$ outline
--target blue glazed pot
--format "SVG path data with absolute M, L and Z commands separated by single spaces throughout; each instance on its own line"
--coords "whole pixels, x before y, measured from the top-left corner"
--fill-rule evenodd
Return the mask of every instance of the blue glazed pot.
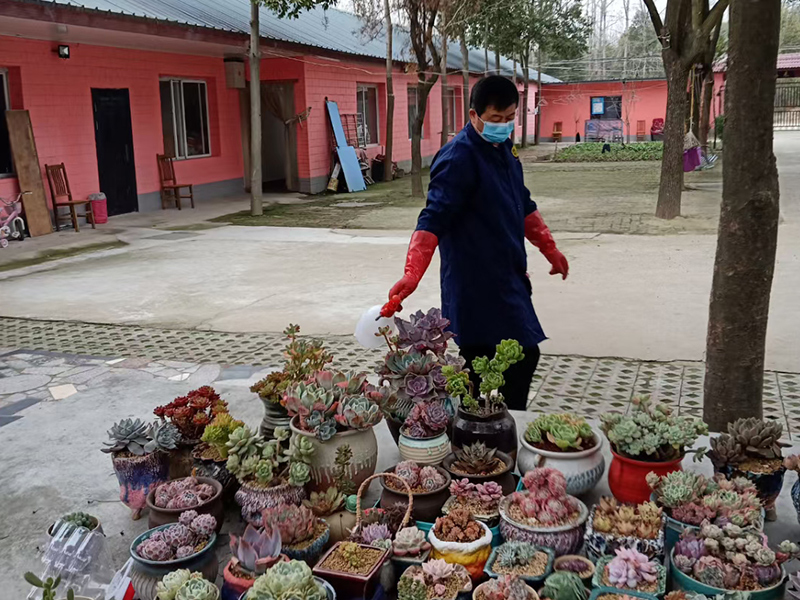
M 605 569 L 608 564 L 615 557 L 605 556 L 598 560 L 592 582 L 593 588 L 600 588 L 605 586 L 603 580 Z M 653 594 L 649 594 L 650 596 L 654 595 L 659 598 L 663 597 L 666 592 L 666 588 L 667 570 L 662 564 L 657 565 L 658 575 L 658 590 Z M 616 593 L 627 594 L 638 590 L 631 590 L 624 588 L 610 588 L 618 590 Z
M 310 545 L 302 549 L 295 549 L 290 546 L 283 546 L 282 552 L 291 559 L 304 561 L 310 563 L 315 563 L 330 538 L 330 526 L 322 520 L 325 525 L 325 531 L 317 537 Z
M 605 594 L 620 594 L 620 589 L 609 587 L 600 587 L 592 590 L 589 600 L 596 600 L 601 596 Z M 625 590 L 624 595 L 645 600 L 656 600 L 656 596 L 653 595 L 635 591 Z
M 142 510 L 146 505 L 146 500 L 149 492 L 159 484 L 169 480 L 169 455 L 159 450 L 142 456 L 120 456 L 112 453 L 112 461 L 120 488 L 120 500 L 133 511 L 133 520 L 138 519 Z
M 539 576 L 530 576 L 522 575 L 519 577 L 535 588 L 540 586 L 533 584 L 538 584 L 551 574 L 555 558 L 553 549 L 535 546 L 536 551 L 547 553 L 548 558 L 544 573 Z M 492 552 L 484 567 L 484 571 L 490 578 L 500 578 L 502 575 L 494 571 L 493 567 L 496 560 L 500 546 L 493 548 Z
M 672 562 L 672 554 L 670 554 L 670 565 L 671 587 L 676 590 L 689 591 L 703 594 L 709 597 L 713 597 L 718 594 L 723 594 L 730 591 L 704 584 L 677 569 Z M 785 594 L 787 585 L 787 580 L 786 573 L 782 565 L 781 570 L 782 576 L 780 581 L 772 587 L 754 591 L 748 591 L 749 596 L 749 600 L 782 600 Z
M 770 520 L 774 520 L 774 511 L 775 503 L 782 489 L 786 469 L 783 465 L 777 470 L 771 473 L 756 473 L 748 471 L 742 471 L 730 464 L 719 470 L 728 479 L 736 477 L 744 477 L 753 483 L 757 487 L 758 495 L 766 512 L 767 516 Z M 773 517 L 768 517 L 771 512 Z

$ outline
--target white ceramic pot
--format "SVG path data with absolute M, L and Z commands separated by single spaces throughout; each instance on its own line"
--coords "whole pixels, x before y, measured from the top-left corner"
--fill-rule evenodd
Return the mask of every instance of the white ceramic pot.
M 594 433 L 596 444 L 591 448 L 577 452 L 556 452 L 538 449 L 526 441 L 523 434 L 520 438 L 521 444 L 517 460 L 517 468 L 520 474 L 524 475 L 527 471 L 540 467 L 552 467 L 563 473 L 567 481 L 567 494 L 574 495 L 584 494 L 593 489 L 602 477 L 605 470 L 605 460 L 601 450 L 605 439 Z
M 349 479 L 357 487 L 370 476 L 374 474 L 377 463 L 378 448 L 375 434 L 372 427 L 364 430 L 350 430 L 339 432 L 326 442 L 322 442 L 309 432 L 300 430 L 297 426 L 297 419 L 296 415 L 290 423 L 291 431 L 296 435 L 301 435 L 311 440 L 315 448 L 310 464 L 310 475 L 311 479 L 307 487 L 309 491 L 324 491 L 335 484 L 336 452 L 339 447 L 349 445 L 352 452 L 352 459 L 349 465 Z
M 437 465 L 441 463 L 445 457 L 449 455 L 451 451 L 450 441 L 445 431 L 439 435 L 434 437 L 421 439 L 409 437 L 401 433 L 398 442 L 398 446 L 399 452 L 403 460 L 410 460 L 423 465 Z

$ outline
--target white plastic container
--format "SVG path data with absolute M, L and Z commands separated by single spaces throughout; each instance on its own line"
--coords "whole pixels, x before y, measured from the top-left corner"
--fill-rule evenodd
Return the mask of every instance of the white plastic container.
M 385 341 L 383 337 L 379 335 L 379 329 L 383 327 L 390 327 L 393 333 L 397 330 L 393 319 L 380 316 L 382 305 L 374 305 L 362 314 L 356 326 L 354 334 L 358 342 L 367 349 L 376 349 L 385 345 Z

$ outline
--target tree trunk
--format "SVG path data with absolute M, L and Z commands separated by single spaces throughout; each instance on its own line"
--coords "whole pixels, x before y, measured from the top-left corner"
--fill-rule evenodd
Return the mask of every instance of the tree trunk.
M 773 109 L 781 11 L 781 0 L 732 0 L 730 14 L 730 45 L 726 91 L 725 159 L 723 165 L 723 190 L 715 265 L 710 303 L 704 405 L 704 419 L 713 431 L 722 431 L 728 422 L 743 416 L 761 417 L 765 343 L 770 295 L 776 251 L 779 214 L 778 174 L 773 149 Z
M 523 87 L 522 110 L 522 136 L 521 145 L 523 148 L 528 146 L 528 114 L 529 80 L 528 59 L 527 55 L 522 55 L 520 61 L 522 66 L 523 76 Z
M 699 120 L 699 140 L 704 150 L 708 151 L 708 138 L 711 122 L 711 107 L 713 103 L 714 81 L 713 69 L 707 70 L 703 79 L 701 101 Z
M 386 129 L 384 171 L 384 181 L 391 181 L 393 177 L 392 159 L 393 155 L 393 131 L 394 107 L 395 99 L 393 91 L 393 30 L 392 26 L 390 0 L 384 0 L 384 18 L 386 26 L 386 35 L 387 39 L 386 46 L 386 79 L 387 101 Z
M 412 127 L 412 166 L 411 170 L 412 178 L 412 197 L 424 198 L 424 191 L 422 181 L 422 163 L 421 144 L 422 132 L 427 104 L 427 101 L 431 86 L 419 81 L 417 85 L 417 96 L 418 100 L 417 115 Z
M 540 143 L 540 131 L 541 117 L 540 96 L 542 88 L 541 73 L 542 56 L 541 51 L 541 46 L 537 50 L 537 84 L 535 108 L 535 119 L 534 144 L 537 145 Z
M 249 60 L 250 70 L 250 102 L 251 124 L 251 151 L 250 155 L 251 175 L 251 216 L 258 216 L 263 214 L 262 148 L 261 142 L 262 136 L 260 69 L 260 47 L 259 5 L 251 1 L 251 27 Z
M 441 14 L 441 27 L 442 31 L 441 38 L 440 76 L 441 84 L 441 99 L 442 105 L 441 109 L 442 121 L 442 129 L 440 139 L 440 147 L 446 145 L 449 140 L 449 130 L 448 121 L 449 113 L 448 98 L 447 75 L 448 39 L 446 29 L 446 17 L 444 11 Z M 452 119 L 455 121 L 455 114 Z
M 462 104 L 464 120 L 465 125 L 469 120 L 469 102 L 470 92 L 469 69 L 469 52 L 466 41 L 464 32 L 462 32 L 460 39 L 461 52 L 462 58 Z
M 680 216 L 681 196 L 683 185 L 683 148 L 685 129 L 685 120 L 687 112 L 687 86 L 688 70 L 677 57 L 664 60 L 667 71 L 668 94 L 664 134 L 664 144 L 659 193 L 656 210 L 656 217 L 670 219 Z

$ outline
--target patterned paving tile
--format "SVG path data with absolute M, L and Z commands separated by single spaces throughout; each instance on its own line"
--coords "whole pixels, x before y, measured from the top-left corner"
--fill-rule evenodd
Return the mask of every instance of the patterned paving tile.
M 665 402 L 677 407 L 680 403 L 681 382 L 684 367 L 682 363 L 642 363 L 639 368 L 634 388 L 634 396 L 649 395 L 653 401 Z

